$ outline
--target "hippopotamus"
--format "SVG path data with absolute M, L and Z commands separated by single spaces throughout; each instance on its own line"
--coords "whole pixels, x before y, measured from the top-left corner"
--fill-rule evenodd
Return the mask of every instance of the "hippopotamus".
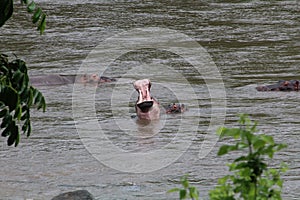
M 166 108 L 166 112 L 167 114 L 174 113 L 181 113 L 185 111 L 186 109 L 185 105 L 183 104 L 175 103 L 171 103 L 173 104 L 169 104 Z
M 255 88 L 259 91 L 299 91 L 299 81 L 297 80 L 285 81 L 287 80 L 280 80 L 282 81 L 278 81 L 278 83 L 270 85 L 263 86 L 259 86 Z
M 142 79 L 144 80 L 139 80 L 135 81 L 133 85 L 136 90 L 138 93 L 138 99 L 136 102 L 135 107 L 138 118 L 142 120 L 155 120 L 159 119 L 160 115 L 160 110 L 159 103 L 156 99 L 152 97 L 150 93 L 151 83 L 149 79 Z
M 57 85 L 74 84 L 75 82 L 84 83 L 84 84 L 89 83 L 97 84 L 105 82 L 109 82 L 116 81 L 114 78 L 110 78 L 102 76 L 100 78 L 100 76 L 96 74 L 89 75 L 83 74 L 85 75 L 80 75 L 78 79 L 77 77 L 76 79 L 77 75 L 57 75 L 51 74 L 53 75 L 46 75 L 34 76 L 30 77 L 30 81 L 31 85 L 36 86 L 50 86 Z
M 139 94 L 138 99 L 136 102 L 135 107 L 138 118 L 142 120 L 152 120 L 159 119 L 160 115 L 160 110 L 159 103 L 156 99 L 151 96 L 150 91 L 151 87 L 151 83 L 149 79 L 145 79 L 141 80 L 138 80 L 133 83 L 134 87 L 138 93 Z M 176 113 L 180 113 L 185 112 L 186 108 L 184 104 L 177 103 L 173 103 L 168 105 L 165 109 L 167 114 Z

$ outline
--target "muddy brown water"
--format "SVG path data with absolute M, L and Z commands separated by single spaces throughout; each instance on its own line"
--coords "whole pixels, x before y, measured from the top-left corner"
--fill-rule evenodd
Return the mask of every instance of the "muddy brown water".
M 129 173 L 125 171 L 132 165 L 110 166 L 97 160 L 86 148 L 96 142 L 93 134 L 84 141 L 75 125 L 72 103 L 74 89 L 72 85 L 40 87 L 46 98 L 48 105 L 46 113 L 32 111 L 33 134 L 29 139 L 23 137 L 18 148 L 7 147 L 5 139 L 1 138 L 1 158 L 0 199 L 48 199 L 62 192 L 80 189 L 87 189 L 98 199 L 176 199 L 178 194 L 167 194 L 166 191 L 178 185 L 181 175 L 188 174 L 192 183 L 199 188 L 201 194 L 206 197 L 208 192 L 227 171 L 225 164 L 235 155 L 219 158 L 215 154 L 222 143 L 230 141 L 218 141 L 204 158 L 199 158 L 202 144 L 210 133 L 208 129 L 212 114 L 212 101 L 204 78 L 179 55 L 159 49 L 138 49 L 119 56 L 108 68 L 107 75 L 119 78 L 116 84 L 104 84 L 94 90 L 96 116 L 105 136 L 113 145 L 127 152 L 150 153 L 171 143 L 178 134 L 181 140 L 191 142 L 181 156 L 151 172 L 145 173 Z M 39 36 L 30 23 L 30 18 L 16 2 L 16 13 L 0 31 L 0 51 L 9 54 L 14 53 L 28 62 L 30 76 L 45 74 L 76 74 L 87 56 L 95 47 L 114 35 L 137 28 L 170 29 L 186 35 L 206 49 L 216 65 L 224 83 L 226 94 L 226 108 L 225 125 L 230 126 L 236 125 L 237 113 L 249 113 L 253 119 L 258 121 L 260 130 L 272 136 L 278 141 L 288 144 L 288 148 L 279 153 L 274 159 L 274 163 L 286 162 L 290 169 L 283 177 L 285 181 L 282 199 L 300 199 L 300 159 L 299 155 L 300 121 L 299 92 L 279 93 L 256 92 L 255 85 L 273 83 L 281 79 L 299 79 L 300 56 L 299 23 L 299 1 L 212 1 L 208 2 L 188 1 L 55 1 L 42 0 L 38 3 L 48 14 L 47 28 L 45 36 Z M 153 81 L 152 94 L 164 105 L 176 100 L 177 90 L 172 90 L 172 86 L 185 94 L 184 103 L 189 104 L 189 110 L 185 114 L 167 116 L 163 114 L 161 121 L 151 127 L 135 122 L 133 105 L 137 96 L 131 84 L 135 79 L 148 77 Z M 83 102 L 89 101 L 88 91 L 92 91 L 93 86 L 77 86 L 82 90 Z M 152 160 L 145 156 L 142 164 L 136 166 L 137 171 L 143 166 L 151 166 L 161 160 Z M 194 94 L 188 94 L 180 74 L 187 80 Z M 152 66 L 161 66 L 172 69 L 179 69 L 177 76 L 162 68 Z M 116 159 L 114 152 L 105 150 L 106 158 Z M 91 107 L 82 102 L 78 108 L 88 112 Z M 128 44 L 138 41 L 136 37 L 127 37 Z M 92 115 L 82 119 L 82 122 L 91 120 Z M 172 155 L 166 152 L 165 159 Z M 109 47 L 105 53 L 111 53 Z M 122 172 L 118 167 L 124 167 Z M 100 141 L 99 145 L 106 145 Z

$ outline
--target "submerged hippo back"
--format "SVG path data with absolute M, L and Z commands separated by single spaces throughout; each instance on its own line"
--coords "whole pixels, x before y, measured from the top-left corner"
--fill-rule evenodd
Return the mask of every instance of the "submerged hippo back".
M 60 75 L 44 75 L 42 76 L 36 76 L 30 77 L 30 83 L 34 86 L 45 86 L 58 85 L 62 85 L 67 84 L 74 83 L 75 79 L 76 76 Z
M 299 81 L 297 80 L 285 81 L 287 80 L 279 80 L 278 83 L 270 85 L 260 86 L 259 86 L 255 88 L 259 91 L 299 91 Z

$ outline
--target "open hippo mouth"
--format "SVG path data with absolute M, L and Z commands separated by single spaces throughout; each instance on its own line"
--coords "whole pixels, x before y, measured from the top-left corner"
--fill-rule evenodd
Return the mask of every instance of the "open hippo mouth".
M 145 101 L 141 103 L 138 103 L 137 105 L 141 110 L 143 112 L 148 112 L 151 107 L 153 106 L 153 101 Z

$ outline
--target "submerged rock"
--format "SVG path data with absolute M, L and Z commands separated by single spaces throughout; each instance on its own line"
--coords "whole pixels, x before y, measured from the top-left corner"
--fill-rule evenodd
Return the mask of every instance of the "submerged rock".
M 60 194 L 61 195 L 56 196 L 51 200 L 94 200 L 93 196 L 86 190 L 78 190 L 76 191 L 68 192 Z

